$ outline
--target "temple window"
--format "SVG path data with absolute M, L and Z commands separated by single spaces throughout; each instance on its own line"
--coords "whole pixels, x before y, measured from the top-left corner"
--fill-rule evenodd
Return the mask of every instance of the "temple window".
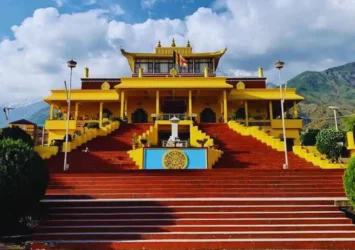
M 173 67 L 173 60 L 166 60 L 160 59 L 162 60 L 155 60 L 154 67 L 154 73 L 169 73 L 170 71 Z
M 144 73 L 153 73 L 153 60 L 151 59 L 136 59 L 135 64 L 135 73 L 138 73 L 140 67 L 141 68 L 142 68 Z
M 213 63 L 212 59 L 195 59 L 194 66 L 194 73 L 203 73 L 206 66 L 207 67 L 210 69 L 211 72 L 213 69 Z

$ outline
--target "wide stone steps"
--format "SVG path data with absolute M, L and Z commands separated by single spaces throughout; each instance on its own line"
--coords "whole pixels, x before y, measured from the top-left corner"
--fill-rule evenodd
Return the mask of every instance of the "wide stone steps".
M 329 200 L 313 200 L 289 199 L 281 202 L 275 199 L 265 200 L 205 200 L 201 199 L 187 200 L 168 199 L 152 200 L 103 201 L 89 199 L 57 202 L 48 200 L 43 202 L 48 206 L 48 216 L 43 219 L 33 235 L 32 249 L 40 246 L 44 249 L 53 249 L 53 247 L 68 249 L 196 249 L 212 249 L 243 248 L 266 249 L 271 246 L 275 249 L 283 249 L 287 248 L 308 249 L 316 245 L 320 249 L 337 249 L 350 246 L 354 243 L 355 227 L 350 219 L 345 217 L 343 213 Z M 50 248 L 45 248 L 41 242 L 49 242 Z
M 260 169 L 282 169 L 284 162 L 284 153 L 274 150 L 261 142 L 250 136 L 243 136 L 230 129 L 227 124 L 200 124 L 199 127 L 205 133 L 215 138 L 215 144 L 217 144 L 224 153 L 217 163 L 215 164 L 214 168 L 237 168 Z M 293 154 L 292 152 L 288 152 L 289 162 L 289 167 L 295 169 L 299 168 L 301 169 L 316 168 L 313 164 L 309 163 Z
M 134 133 L 139 135 L 147 131 L 151 124 L 135 124 L 133 125 L 121 124 L 119 130 L 115 131 L 111 134 L 107 136 L 98 137 L 83 145 L 79 148 L 68 154 L 68 162 L 70 166 L 68 173 L 105 173 L 116 172 L 120 170 L 134 170 L 138 168 L 126 152 L 132 148 L 132 138 Z M 61 153 L 56 156 L 48 160 L 48 164 L 52 173 L 59 173 L 63 172 L 63 165 L 64 155 Z M 84 152 L 82 151 L 88 147 L 89 152 Z

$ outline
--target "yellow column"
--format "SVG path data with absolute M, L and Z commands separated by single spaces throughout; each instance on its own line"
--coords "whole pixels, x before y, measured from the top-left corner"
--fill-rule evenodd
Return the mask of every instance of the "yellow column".
M 100 102 L 99 115 L 99 126 L 101 127 L 102 126 L 103 114 L 103 102 Z
M 125 105 L 124 112 L 124 116 L 129 116 L 127 115 L 128 109 L 128 98 L 126 95 L 125 100 L 124 107 Z
M 121 105 L 120 114 L 120 118 L 123 119 L 124 115 L 124 102 L 125 98 L 124 91 L 121 91 Z
M 192 92 L 193 91 L 189 90 L 189 98 L 188 103 L 189 107 L 188 105 L 189 112 L 189 116 L 192 117 Z
M 52 104 L 50 104 L 50 110 L 49 119 L 52 120 L 53 118 L 54 105 Z
M 225 89 L 223 92 L 223 98 L 224 114 L 224 121 L 225 123 L 229 122 L 227 120 L 228 115 L 227 117 L 227 93 Z
M 246 126 L 248 126 L 248 103 L 246 100 L 244 104 L 245 105 L 244 110 L 245 108 L 245 118 Z
M 270 116 L 269 119 L 270 117 L 270 121 L 273 120 L 273 114 L 272 101 L 269 101 L 269 109 Z
M 298 118 L 298 114 L 297 105 L 296 101 L 294 101 L 293 106 L 293 116 L 294 118 Z
M 77 101 L 75 104 L 75 120 L 79 119 L 78 118 L 78 114 L 79 104 Z
M 155 112 L 157 116 L 159 115 L 160 111 L 160 101 L 159 90 L 156 90 L 156 112 Z

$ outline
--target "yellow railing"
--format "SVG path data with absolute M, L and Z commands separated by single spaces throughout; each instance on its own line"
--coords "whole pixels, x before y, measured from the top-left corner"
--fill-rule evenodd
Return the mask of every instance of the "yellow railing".
M 353 132 L 347 132 L 347 148 L 350 152 L 351 157 L 353 157 L 355 154 L 355 147 L 354 136 Z
M 36 146 L 34 149 L 34 151 L 38 153 L 42 159 L 48 159 L 57 154 L 58 152 L 58 147 L 56 146 Z
M 300 129 L 304 126 L 303 125 L 302 119 L 285 119 L 285 128 L 288 129 Z M 280 119 L 274 119 L 272 120 L 271 121 L 271 127 L 274 129 L 282 129 L 282 120 Z
M 141 171 L 143 168 L 143 156 L 144 156 L 143 152 L 143 148 L 139 148 L 137 149 L 133 149 L 127 152 L 131 159 L 132 159 Z
M 208 135 L 200 130 L 199 129 L 198 127 L 191 124 L 190 129 L 190 145 L 193 147 L 201 147 L 201 145 L 196 141 L 199 140 L 207 139 L 206 144 L 205 142 L 204 147 L 212 147 L 214 144 L 214 142 L 212 138 Z
M 222 155 L 223 153 L 223 151 L 216 149 L 212 148 L 208 148 L 207 155 L 207 159 L 208 169 L 212 169 L 213 165 L 217 162 Z
M 148 130 L 141 135 L 139 135 L 137 139 L 138 141 L 139 146 L 141 144 L 140 141 L 140 140 L 144 138 L 144 139 L 148 139 L 147 140 L 150 145 L 157 145 L 158 143 L 158 125 L 156 122 L 154 125 L 150 126 Z
M 67 146 L 65 142 L 64 142 L 62 147 L 62 151 L 65 152 L 66 150 L 70 152 L 78 147 L 79 147 L 85 143 L 97 137 L 98 136 L 105 136 L 109 134 L 120 127 L 118 122 L 112 122 L 112 123 L 100 128 L 101 129 L 89 128 L 85 128 L 83 133 L 79 136 L 75 136 L 70 143 L 69 141 Z
M 229 128 L 241 134 L 242 135 L 247 136 L 249 135 L 262 142 L 269 146 L 278 151 L 284 151 L 284 142 L 280 140 L 280 139 L 268 134 L 264 129 L 260 129 L 260 127 L 256 126 L 247 127 L 240 124 L 235 121 L 229 121 L 228 124 Z
M 312 163 L 317 166 L 324 169 L 341 169 L 346 168 L 346 164 L 340 163 L 331 163 L 326 157 L 326 156 L 319 153 L 315 146 L 293 146 L 293 152 L 298 156 L 303 159 L 304 159 L 308 162 Z
M 46 120 L 45 123 L 45 129 L 48 130 L 64 130 L 66 129 L 66 125 L 67 121 L 65 120 Z M 75 120 L 70 120 L 69 123 L 69 130 L 75 130 L 77 126 L 77 121 Z

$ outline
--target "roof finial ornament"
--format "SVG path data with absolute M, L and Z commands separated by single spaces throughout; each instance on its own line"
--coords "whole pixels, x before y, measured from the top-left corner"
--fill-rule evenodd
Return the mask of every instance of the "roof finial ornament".
M 192 47 L 190 45 L 190 41 L 188 39 L 187 43 L 187 47 Z
M 176 47 L 175 40 L 173 37 L 171 47 Z
M 157 46 L 157 47 L 161 47 L 161 41 L 159 39 Z

